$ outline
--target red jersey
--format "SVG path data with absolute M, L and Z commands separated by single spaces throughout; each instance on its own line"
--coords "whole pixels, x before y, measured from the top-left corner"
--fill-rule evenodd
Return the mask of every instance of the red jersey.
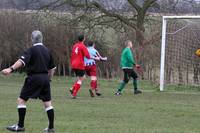
M 89 58 L 90 58 L 89 52 L 88 51 L 86 47 L 83 42 L 78 42 L 73 46 L 71 54 L 71 61 L 70 59 L 71 67 L 72 69 L 76 69 L 85 70 L 84 59 L 84 57 Z

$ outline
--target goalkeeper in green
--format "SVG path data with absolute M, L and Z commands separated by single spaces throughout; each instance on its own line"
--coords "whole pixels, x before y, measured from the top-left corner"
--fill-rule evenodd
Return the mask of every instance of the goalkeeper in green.
M 139 90 L 138 91 L 137 82 L 137 78 L 138 78 L 137 74 L 134 70 L 133 68 L 136 67 L 136 68 L 140 68 L 140 66 L 139 65 L 135 63 L 133 55 L 131 50 L 132 46 L 132 42 L 129 40 L 125 42 L 126 48 L 124 48 L 123 52 L 122 50 L 120 65 L 124 73 L 124 77 L 119 86 L 116 93 L 114 94 L 117 95 L 121 95 L 121 93 L 125 86 L 129 81 L 130 78 L 133 78 L 134 94 L 139 94 L 143 92 Z

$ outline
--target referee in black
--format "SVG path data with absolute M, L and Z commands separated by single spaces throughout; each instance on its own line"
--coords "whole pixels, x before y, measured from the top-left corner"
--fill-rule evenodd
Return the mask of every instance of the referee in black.
M 45 131 L 43 132 L 51 133 L 55 132 L 54 129 L 54 110 L 51 101 L 50 81 L 54 73 L 55 68 L 56 68 L 51 54 L 49 50 L 44 46 L 42 42 L 43 38 L 42 33 L 37 30 L 32 32 L 32 36 L 31 37 L 33 45 L 33 46 L 26 50 L 16 62 L 10 67 L 3 70 L 2 69 L 2 74 L 7 75 L 8 75 L 17 69 L 24 66 L 26 70 L 27 74 L 27 78 L 26 78 L 22 89 L 19 97 L 17 101 L 18 107 L 17 105 L 19 118 L 18 124 L 16 124 L 7 127 L 7 130 L 15 132 L 21 132 L 25 131 L 24 125 L 24 121 L 26 113 L 26 107 L 25 103 L 27 102 L 29 98 L 37 99 L 38 98 L 42 100 L 44 104 L 45 110 L 46 110 L 49 122 L 49 126 L 43 130 Z

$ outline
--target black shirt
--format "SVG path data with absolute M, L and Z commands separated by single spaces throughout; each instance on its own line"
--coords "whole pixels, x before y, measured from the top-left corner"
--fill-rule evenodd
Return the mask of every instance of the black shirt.
M 49 50 L 41 43 L 37 43 L 35 44 L 24 52 L 21 56 L 20 59 L 23 63 L 27 71 L 27 73 L 28 75 L 44 73 L 48 73 L 48 70 L 55 68 L 55 64 L 54 63 L 53 58 Z

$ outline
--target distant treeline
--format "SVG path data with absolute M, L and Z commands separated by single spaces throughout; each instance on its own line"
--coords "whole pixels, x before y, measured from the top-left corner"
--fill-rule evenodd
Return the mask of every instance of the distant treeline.
M 71 76 L 74 74 L 71 72 L 70 63 L 69 65 L 70 60 L 71 46 L 77 41 L 77 37 L 80 33 L 84 33 L 86 36 L 86 41 L 91 40 L 95 42 L 97 48 L 102 55 L 108 57 L 108 62 L 98 62 L 98 72 L 100 77 L 105 78 L 117 78 L 122 77 L 120 68 L 119 64 L 120 60 L 120 54 L 124 46 L 124 42 L 127 38 L 134 42 L 135 35 L 133 31 L 128 31 L 125 33 L 120 33 L 114 30 L 107 27 L 98 27 L 90 29 L 84 29 L 82 24 L 76 23 L 72 25 L 71 23 L 65 23 L 58 21 L 59 19 L 47 14 L 33 13 L 27 13 L 11 11 L 2 11 L 0 14 L 0 64 L 1 69 L 9 66 L 17 60 L 17 59 L 24 50 L 32 45 L 30 37 L 32 31 L 37 29 L 42 31 L 44 36 L 44 43 L 47 47 L 51 49 L 57 66 L 56 75 L 67 75 Z M 140 59 L 136 58 L 142 66 L 144 71 L 141 75 L 142 78 L 145 79 L 157 80 L 157 72 L 159 64 L 160 52 L 160 48 L 158 39 L 160 38 L 159 34 L 157 39 L 150 41 L 146 46 L 134 48 L 134 52 L 139 50 L 143 53 L 148 53 Z M 152 34 L 150 27 L 147 33 Z M 155 31 L 155 27 L 151 29 Z M 63 17 L 68 18 L 67 16 L 61 16 Z
M 157 0 L 157 4 L 155 8 L 150 8 L 148 12 L 155 13 L 182 13 L 186 14 L 190 13 L 199 14 L 200 12 L 200 4 L 199 0 Z M 70 6 L 66 5 L 51 7 L 52 3 L 58 2 L 56 5 L 59 5 L 59 3 L 58 0 L 1 0 L 0 9 L 8 9 L 27 10 L 37 10 L 42 8 L 48 6 L 50 10 L 65 11 L 71 11 L 72 9 Z M 106 7 L 106 9 L 112 10 L 116 12 L 117 11 L 124 12 L 129 11 L 132 9 L 128 7 L 131 5 L 129 5 L 127 0 L 117 0 L 117 3 L 116 0 L 99 0 L 100 3 Z M 138 3 L 142 3 L 145 1 L 143 0 L 137 0 Z M 59 0 L 61 4 L 62 2 L 66 0 Z M 81 1 L 83 0 L 79 0 Z M 89 0 L 91 1 L 93 0 Z

